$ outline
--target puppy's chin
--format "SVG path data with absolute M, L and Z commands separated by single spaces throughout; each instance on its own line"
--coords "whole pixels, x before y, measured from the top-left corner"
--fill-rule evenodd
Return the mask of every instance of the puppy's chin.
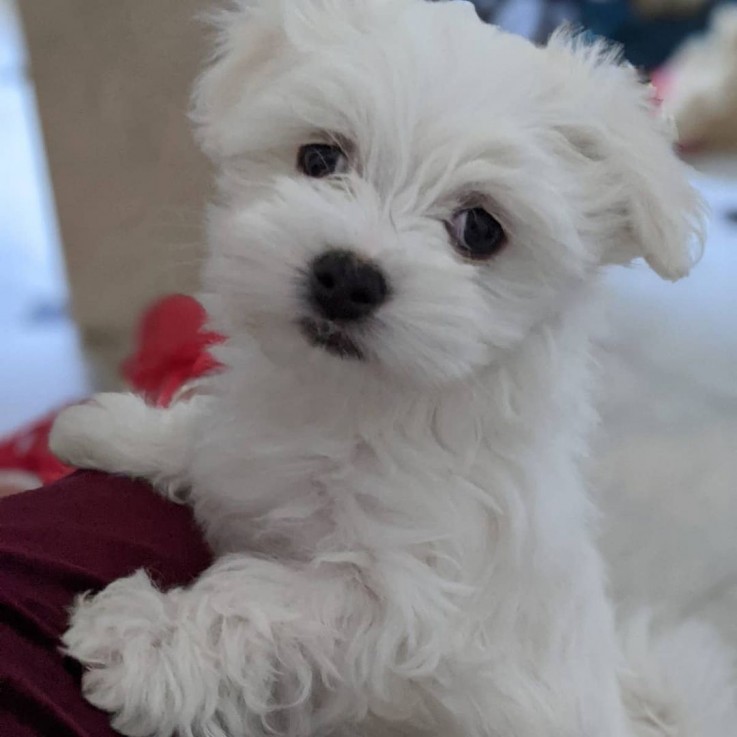
M 299 322 L 300 330 L 309 344 L 324 350 L 337 358 L 362 361 L 366 358 L 365 353 L 357 339 L 346 330 L 329 321 L 310 317 L 304 317 Z
M 269 362 L 280 369 L 301 371 L 312 367 L 317 368 L 319 377 L 321 371 L 331 367 L 338 370 L 344 363 L 347 371 L 358 371 L 359 365 L 364 367 L 368 365 L 364 349 L 347 333 L 326 322 L 310 318 L 300 318 L 291 323 L 261 323 L 257 326 L 251 325 L 242 338 L 251 344 L 255 343 Z
M 276 368 L 291 373 L 296 371 L 306 383 L 339 382 L 339 386 L 350 387 L 354 393 L 363 382 L 378 383 L 386 389 L 392 386 L 401 391 L 434 391 L 469 380 L 485 366 L 470 356 L 464 356 L 462 352 L 435 354 L 408 346 L 408 350 L 384 344 L 374 336 L 352 336 L 348 330 L 344 332 L 335 326 L 307 318 L 287 324 L 262 325 L 248 330 L 247 341 L 257 345 L 262 355 Z

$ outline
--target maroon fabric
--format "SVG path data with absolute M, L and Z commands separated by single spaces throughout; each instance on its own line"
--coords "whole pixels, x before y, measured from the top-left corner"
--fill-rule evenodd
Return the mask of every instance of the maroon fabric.
M 93 472 L 79 472 L 44 488 L 0 500 L 0 737 L 113 737 L 107 716 L 84 702 L 79 687 L 80 666 L 58 654 L 59 638 L 65 628 L 68 608 L 77 592 L 100 589 L 111 581 L 145 567 L 164 588 L 188 582 L 208 566 L 211 557 L 187 509 L 162 500 L 144 483 Z

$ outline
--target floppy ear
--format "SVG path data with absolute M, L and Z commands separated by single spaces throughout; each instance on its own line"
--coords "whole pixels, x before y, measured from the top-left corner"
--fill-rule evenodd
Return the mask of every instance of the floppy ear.
M 215 30 L 214 50 L 194 86 L 190 113 L 198 140 L 204 152 L 212 159 L 217 160 L 227 155 L 230 148 L 234 113 L 239 104 L 257 91 L 263 69 L 275 58 L 286 41 L 281 16 L 282 0 L 234 0 L 229 7 L 206 15 L 205 19 Z
M 244 122 L 255 107 L 251 102 L 274 93 L 274 81 L 282 73 L 287 73 L 300 65 L 300 55 L 311 48 L 319 48 L 324 40 L 330 41 L 343 32 L 337 25 L 344 23 L 353 30 L 360 29 L 364 19 L 382 8 L 390 8 L 399 3 L 410 3 L 415 0 L 227 0 L 229 6 L 204 16 L 216 32 L 214 51 L 194 87 L 190 114 L 202 149 L 214 161 L 219 162 L 238 151 L 243 138 Z M 267 112 L 261 108 L 259 125 L 268 128 Z
M 622 62 L 619 50 L 601 42 L 590 43 L 566 30 L 559 30 L 552 37 L 546 50 L 563 69 L 564 85 L 576 87 L 572 106 L 578 118 L 561 122 L 561 132 L 589 163 L 588 170 L 597 172 L 590 185 L 592 202 L 596 202 L 606 241 L 602 258 L 605 263 L 623 263 L 641 256 L 662 278 L 676 280 L 686 275 L 700 256 L 703 246 L 706 208 L 688 178 L 689 168 L 680 161 L 673 149 L 674 127 L 658 110 L 650 87 L 642 83 L 633 67 Z

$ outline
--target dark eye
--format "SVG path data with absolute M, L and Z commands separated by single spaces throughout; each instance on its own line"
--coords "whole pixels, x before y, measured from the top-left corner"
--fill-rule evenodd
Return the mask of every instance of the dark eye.
M 490 258 L 500 251 L 507 239 L 500 223 L 483 208 L 478 207 L 457 212 L 449 228 L 455 246 L 462 256 L 475 260 L 482 260 Z
M 298 167 L 301 172 L 312 178 L 323 178 L 338 173 L 344 173 L 347 168 L 347 157 L 340 147 L 328 144 L 309 144 L 301 147 L 298 156 Z

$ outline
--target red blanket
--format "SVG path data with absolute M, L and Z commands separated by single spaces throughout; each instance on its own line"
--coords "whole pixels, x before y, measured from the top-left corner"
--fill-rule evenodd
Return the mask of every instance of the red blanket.
M 192 298 L 184 295 L 172 295 L 162 299 L 149 308 L 143 316 L 138 329 L 135 351 L 122 365 L 122 374 L 129 388 L 146 397 L 148 401 L 159 406 L 168 406 L 186 384 L 216 369 L 218 365 L 207 350 L 221 339 L 219 335 L 205 330 L 206 315 L 200 304 Z M 0 442 L 0 471 L 22 472 L 42 483 L 49 483 L 63 477 L 72 471 L 53 456 L 48 447 L 48 436 L 58 409 Z
M 0 736 L 5 737 L 114 737 L 107 716 L 85 702 L 80 694 L 80 667 L 58 653 L 59 639 L 67 624 L 67 610 L 76 594 L 97 589 L 144 566 L 164 588 L 188 582 L 208 566 L 211 557 L 194 524 L 189 509 L 163 500 L 143 483 L 92 472 L 78 472 L 50 486 L 0 500 Z

